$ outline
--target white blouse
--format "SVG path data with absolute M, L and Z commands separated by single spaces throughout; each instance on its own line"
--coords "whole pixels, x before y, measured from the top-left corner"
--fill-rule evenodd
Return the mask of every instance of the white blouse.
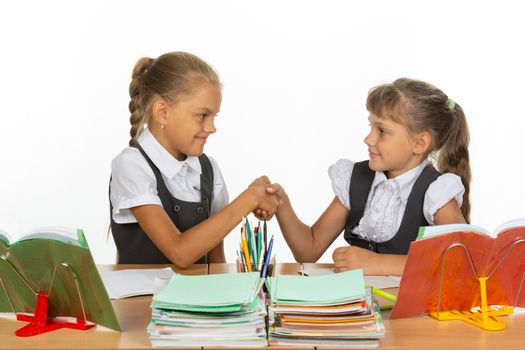
M 137 221 L 129 209 L 141 205 L 152 204 L 162 206 L 157 190 L 157 184 L 155 176 L 151 168 L 139 150 L 133 147 L 127 147 L 113 159 L 111 164 L 112 172 L 110 199 L 113 207 L 112 218 L 117 223 L 133 223 Z M 179 161 L 168 152 L 156 139 L 146 127 L 138 138 L 138 142 L 159 170 L 168 190 L 172 196 L 184 201 L 197 202 L 201 201 L 200 186 L 201 165 L 197 157 L 188 157 L 183 161 Z M 208 155 L 213 169 L 214 177 L 213 191 L 210 208 L 210 215 L 220 210 L 228 204 L 229 198 L 226 186 L 217 162 Z
M 384 242 L 389 240 L 397 233 L 403 217 L 410 192 L 416 180 L 424 169 L 430 162 L 426 159 L 418 166 L 392 179 L 388 179 L 382 171 L 376 171 L 367 201 L 363 217 L 358 224 L 352 231 L 356 235 L 375 242 Z M 435 212 L 452 199 L 456 200 L 461 207 L 464 191 L 464 187 L 459 176 L 451 173 L 446 173 L 439 176 L 428 188 L 425 195 L 423 209 L 425 218 L 431 225 L 435 223 L 434 218 Z M 349 191 L 354 162 L 345 159 L 341 159 L 329 168 L 328 172 L 332 182 L 332 189 L 346 209 L 351 210 L 350 205 Z

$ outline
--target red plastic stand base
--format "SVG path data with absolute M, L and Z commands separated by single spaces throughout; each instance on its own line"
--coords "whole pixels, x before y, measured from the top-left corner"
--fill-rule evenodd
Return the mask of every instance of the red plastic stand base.
M 46 294 L 38 293 L 37 298 L 37 303 L 34 316 L 22 314 L 17 314 L 17 320 L 30 322 L 29 324 L 15 331 L 16 336 L 23 337 L 33 336 L 61 328 L 68 328 L 80 330 L 85 330 L 94 327 L 95 324 L 91 323 L 86 323 L 85 321 L 77 319 L 77 322 L 67 322 L 56 318 L 47 319 L 48 299 Z

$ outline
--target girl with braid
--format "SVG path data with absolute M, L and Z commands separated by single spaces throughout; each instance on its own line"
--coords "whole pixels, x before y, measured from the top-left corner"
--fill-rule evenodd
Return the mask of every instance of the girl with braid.
M 469 222 L 470 205 L 469 200 L 470 171 L 468 147 L 469 135 L 467 124 L 462 108 L 439 89 L 425 82 L 403 78 L 388 84 L 378 86 L 370 90 L 366 103 L 371 130 L 364 140 L 369 152 L 369 160 L 355 163 L 349 160 L 338 160 L 328 171 L 335 196 L 331 203 L 313 226 L 304 225 L 294 212 L 289 199 L 282 187 L 277 184 L 267 186 L 267 192 L 277 194 L 281 203 L 276 213 L 281 230 L 297 261 L 302 262 L 315 262 L 344 229 L 344 239 L 351 245 L 337 248 L 333 252 L 334 270 L 338 272 L 362 267 L 366 275 L 401 275 L 403 270 L 411 241 L 415 240 L 420 226 Z M 431 164 L 430 157 L 436 158 L 437 171 Z
M 183 268 L 195 263 L 224 262 L 223 239 L 247 214 L 257 209 L 269 216 L 273 215 L 278 205 L 278 198 L 265 192 L 262 178 L 258 179 L 229 204 L 228 192 L 217 162 L 203 153 L 207 138 L 215 132 L 214 120 L 219 112 L 221 101 L 221 85 L 217 73 L 206 63 L 192 54 L 181 52 L 170 52 L 155 59 L 142 57 L 135 66 L 129 89 L 131 99 L 129 104 L 131 129 L 131 138 L 129 146 L 113 159 L 110 186 L 111 227 L 118 254 L 118 263 L 127 264 L 172 263 Z

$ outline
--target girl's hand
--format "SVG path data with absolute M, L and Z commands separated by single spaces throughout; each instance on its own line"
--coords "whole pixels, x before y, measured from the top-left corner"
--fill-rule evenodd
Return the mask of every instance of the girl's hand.
M 249 188 L 256 187 L 254 188 L 262 189 L 264 190 L 271 182 L 267 176 L 261 176 L 253 181 L 248 187 Z M 273 214 L 271 215 L 263 209 L 259 207 L 252 211 L 252 213 L 260 220 L 266 220 L 270 219 Z
M 278 199 L 273 195 L 266 192 L 266 187 L 271 183 L 267 176 L 261 176 L 253 181 L 249 186 L 247 190 L 254 194 L 256 198 L 256 206 L 252 213 L 259 219 L 262 220 L 267 220 L 271 219 L 277 210 L 279 203 Z
M 277 200 L 279 205 L 280 205 L 285 194 L 284 189 L 278 184 L 271 184 L 271 182 L 267 176 L 261 176 L 252 182 L 249 187 L 255 187 L 260 188 L 265 190 L 267 195 L 274 196 Z M 268 220 L 272 218 L 277 208 L 273 212 L 268 212 L 261 207 L 257 207 L 252 213 L 260 220 Z
M 286 194 L 283 187 L 279 184 L 277 183 L 273 183 L 275 184 L 269 184 L 265 186 L 265 190 L 267 194 L 274 196 L 278 201 L 279 207 L 283 202 L 286 195 Z M 263 220 L 269 220 L 274 215 L 269 215 L 259 208 L 257 208 L 253 213 L 258 219 Z
M 259 196 L 259 200 L 258 204 L 256 208 L 253 212 L 256 217 L 261 220 L 270 220 L 273 216 L 277 210 L 279 206 L 279 201 L 277 197 L 273 195 L 266 193 L 264 188 L 260 187 L 251 187 L 258 190 Z
M 267 176 L 263 175 L 263 176 L 257 178 L 247 187 L 260 187 L 265 188 L 266 186 L 271 184 L 271 182 Z
M 283 187 L 279 184 L 277 183 L 272 183 L 274 184 L 270 184 L 265 188 L 267 193 L 275 195 L 278 198 L 280 206 L 283 203 L 287 196 L 285 191 Z
M 277 183 L 273 183 L 275 184 L 270 184 L 265 187 L 265 189 L 266 193 L 273 196 L 277 199 L 279 207 L 287 197 L 283 187 L 279 184 Z M 272 219 L 270 218 L 274 215 L 269 215 L 262 210 L 258 208 L 253 213 L 258 219 L 267 220 Z
M 380 254 L 361 248 L 353 246 L 349 246 L 345 247 L 339 247 L 335 249 L 332 256 L 334 263 L 334 272 L 341 272 L 354 269 L 362 268 L 365 275 L 378 275 L 380 270 Z

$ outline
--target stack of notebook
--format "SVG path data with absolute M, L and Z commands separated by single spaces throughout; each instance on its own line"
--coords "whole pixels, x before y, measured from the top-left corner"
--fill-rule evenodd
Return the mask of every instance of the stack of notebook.
M 267 345 L 265 322 L 266 311 L 263 298 L 260 292 L 264 280 L 260 278 L 259 273 L 246 273 L 224 274 L 195 276 L 174 275 L 166 287 L 153 297 L 152 308 L 152 319 L 148 329 L 152 346 L 187 347 L 219 346 L 224 347 L 262 347 Z
M 385 330 L 378 307 L 372 297 L 370 288 L 365 288 L 362 270 L 354 270 L 346 272 L 322 276 L 296 276 L 280 275 L 267 279 L 267 285 L 271 299 L 271 305 L 269 311 L 269 345 L 296 346 L 307 345 L 311 346 L 372 347 L 378 346 L 378 339 L 383 337 Z

